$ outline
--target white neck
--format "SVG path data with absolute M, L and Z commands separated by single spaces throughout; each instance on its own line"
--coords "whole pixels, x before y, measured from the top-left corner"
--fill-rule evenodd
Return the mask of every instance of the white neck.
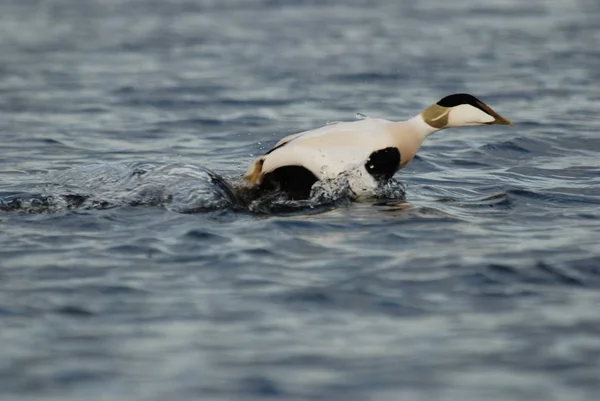
M 419 114 L 414 117 L 406 121 L 412 124 L 422 136 L 422 141 L 427 137 L 433 133 L 438 131 L 439 129 L 431 126 L 425 122 L 421 114 Z
M 438 131 L 438 129 L 427 124 L 421 115 L 418 115 L 408 120 L 392 124 L 391 131 L 395 139 L 396 145 L 400 152 L 401 156 L 401 163 L 400 168 L 402 168 L 410 162 L 416 154 L 426 137 L 434 132 Z

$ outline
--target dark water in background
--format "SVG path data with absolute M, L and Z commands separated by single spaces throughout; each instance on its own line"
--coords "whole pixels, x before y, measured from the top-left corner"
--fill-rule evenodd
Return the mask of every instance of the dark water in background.
M 596 1 L 427 1 L 149 1 L 99 0 L 7 1 L 0 2 L 0 199 L 0 399 L 17 400 L 355 399 L 360 400 L 595 400 L 600 389 L 600 4 Z M 448 93 L 473 92 L 516 123 L 515 127 L 455 129 L 431 136 L 413 164 L 395 176 L 407 185 L 405 206 L 342 202 L 273 213 L 232 208 L 203 171 L 205 167 L 231 178 L 239 176 L 252 159 L 284 135 L 322 125 L 329 120 L 352 120 L 355 113 L 404 120 Z

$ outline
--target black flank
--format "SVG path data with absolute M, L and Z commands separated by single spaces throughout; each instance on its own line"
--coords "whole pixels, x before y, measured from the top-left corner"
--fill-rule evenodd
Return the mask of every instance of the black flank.
M 367 172 L 373 176 L 378 181 L 386 180 L 391 178 L 399 168 L 401 157 L 399 150 L 394 147 L 389 147 L 384 149 L 373 152 L 366 161 L 365 166 Z
M 279 190 L 285 193 L 293 199 L 305 199 L 309 198 L 312 185 L 318 180 L 316 176 L 307 169 L 301 166 L 284 166 L 264 175 L 261 185 L 261 189 L 268 190 Z

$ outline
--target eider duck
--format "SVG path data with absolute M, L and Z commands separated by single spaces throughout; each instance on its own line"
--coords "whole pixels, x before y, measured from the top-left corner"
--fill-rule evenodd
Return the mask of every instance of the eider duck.
M 316 129 L 290 135 L 282 139 L 270 150 L 251 164 L 245 176 L 250 183 L 263 190 L 281 190 L 293 199 L 304 199 L 310 196 L 311 188 L 316 181 L 334 178 L 344 172 L 357 167 L 361 175 L 369 181 L 369 185 L 350 186 L 357 195 L 374 188 L 378 183 L 390 179 L 400 169 L 406 166 L 414 157 L 424 140 L 433 133 L 446 128 L 497 124 L 512 125 L 510 121 L 501 116 L 480 100 L 470 94 L 452 94 L 428 107 L 416 116 L 406 121 L 397 122 L 380 119 L 367 119 L 351 122 L 343 122 L 332 124 Z

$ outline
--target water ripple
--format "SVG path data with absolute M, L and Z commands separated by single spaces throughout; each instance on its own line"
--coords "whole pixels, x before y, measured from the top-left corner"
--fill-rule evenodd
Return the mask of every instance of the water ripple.
M 596 400 L 598 392 L 600 250 L 600 202 L 598 60 L 600 6 L 597 1 L 524 3 L 510 0 L 429 2 L 349 0 L 342 2 L 303 0 L 150 1 L 0 1 L 0 147 L 0 399 L 112 400 L 263 399 L 300 400 L 375 399 L 524 400 Z M 516 123 L 513 127 L 479 127 L 445 130 L 429 137 L 413 162 L 368 197 L 356 199 L 345 176 L 316 186 L 311 199 L 293 202 L 278 193 L 262 194 L 247 189 L 241 177 L 251 160 L 283 136 L 336 121 L 352 120 L 357 112 L 393 120 L 405 120 L 447 94 L 470 92 Z

